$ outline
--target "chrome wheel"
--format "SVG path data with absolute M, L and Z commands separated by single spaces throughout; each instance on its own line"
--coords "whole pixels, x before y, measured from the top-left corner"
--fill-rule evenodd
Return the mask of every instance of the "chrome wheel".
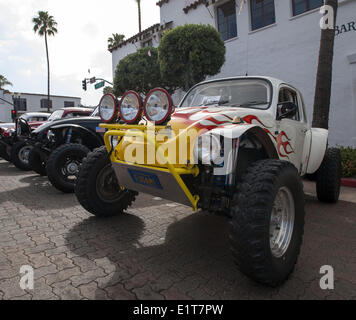
M 30 150 L 33 148 L 29 146 L 24 146 L 26 147 L 21 148 L 18 154 L 18 157 L 20 161 L 27 165 L 29 164 L 29 156 Z
M 275 199 L 274 204 L 271 215 L 270 226 L 270 245 L 273 256 L 277 258 L 281 258 L 287 251 L 291 241 L 293 233 L 294 228 L 295 216 L 295 205 L 293 196 L 290 190 L 286 187 L 279 188 L 279 190 Z

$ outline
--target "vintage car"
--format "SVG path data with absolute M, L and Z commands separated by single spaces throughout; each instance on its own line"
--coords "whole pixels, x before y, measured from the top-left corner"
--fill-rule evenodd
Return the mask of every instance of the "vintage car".
M 54 187 L 63 192 L 68 193 L 74 192 L 74 187 L 76 180 L 76 175 L 82 160 L 88 152 L 100 146 L 104 145 L 103 138 L 105 131 L 99 127 L 101 120 L 98 114 L 98 107 L 95 111 L 91 110 L 90 116 L 65 119 L 45 123 L 32 132 L 26 142 L 31 149 L 29 153 L 29 165 L 32 170 L 41 175 L 47 175 L 49 180 Z
M 11 148 L 17 139 L 16 130 L 16 123 L 0 123 L 0 157 L 8 161 L 12 160 L 11 159 Z M 26 120 L 32 130 L 36 128 L 42 124 L 50 118 L 51 114 L 42 112 L 33 112 L 29 113 L 25 113 L 18 118 Z M 26 152 L 26 150 L 23 151 Z
M 294 87 L 280 80 L 268 77 L 238 77 L 207 81 L 194 86 L 185 96 L 177 108 L 173 106 L 171 96 L 163 89 L 155 89 L 148 93 L 143 103 L 140 95 L 131 91 L 124 94 L 120 103 L 111 95 L 105 95 L 100 102 L 99 112 L 104 123 L 99 126 L 108 130 L 105 136 L 105 146 L 91 152 L 83 162 L 77 179 L 76 192 L 77 199 L 87 211 L 99 217 L 106 217 L 122 214 L 135 200 L 139 191 L 190 206 L 195 212 L 200 209 L 231 218 L 229 236 L 234 260 L 241 271 L 256 281 L 272 286 L 277 286 L 283 283 L 293 271 L 300 251 L 303 236 L 305 208 L 302 176 L 316 175 L 316 186 L 318 199 L 325 202 L 337 202 L 339 197 L 341 178 L 341 162 L 339 149 L 328 148 L 328 130 L 310 127 L 301 93 Z
M 4 131 L 2 136 L 0 138 L 0 143 L 2 147 L 4 158 L 5 159 L 12 162 L 18 169 L 26 171 L 31 169 L 29 163 L 29 156 L 31 148 L 26 142 L 31 132 L 46 122 L 51 123 L 60 119 L 77 117 L 90 115 L 92 113 L 92 109 L 86 108 L 76 108 L 64 108 L 56 110 L 45 119 L 37 116 L 40 114 L 35 114 L 31 118 L 31 114 L 26 114 L 19 117 L 13 127 Z M 38 121 L 30 121 L 36 119 Z

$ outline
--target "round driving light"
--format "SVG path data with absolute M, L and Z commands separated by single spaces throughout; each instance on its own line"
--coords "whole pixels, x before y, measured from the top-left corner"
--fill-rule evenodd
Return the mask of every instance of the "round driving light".
M 115 121 L 117 117 L 118 112 L 116 102 L 116 98 L 111 94 L 105 94 L 102 98 L 99 104 L 99 115 L 103 122 L 105 122 L 109 123 Z
M 157 88 L 150 91 L 146 97 L 144 105 L 144 113 L 147 119 L 148 120 L 156 124 L 162 124 L 168 120 L 173 110 L 173 103 L 171 98 L 169 94 L 166 90 L 161 88 Z
M 134 91 L 127 91 L 122 97 L 119 106 L 119 113 L 121 118 L 124 122 L 129 124 L 138 123 L 141 117 L 142 113 L 142 102 L 140 97 L 139 94 Z

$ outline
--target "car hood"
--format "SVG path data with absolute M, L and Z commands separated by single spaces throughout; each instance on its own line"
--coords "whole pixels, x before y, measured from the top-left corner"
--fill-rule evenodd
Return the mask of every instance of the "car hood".
M 13 123 L 0 123 L 0 128 L 7 129 L 14 127 L 15 127 L 15 124 Z
M 182 108 L 176 109 L 175 113 L 172 115 L 171 120 L 168 125 L 177 133 L 181 130 L 195 129 L 200 131 L 203 133 L 214 129 L 227 127 L 231 125 L 235 117 L 240 117 L 245 124 L 256 124 L 266 128 L 273 126 L 275 121 L 269 111 L 249 108 L 227 107 L 192 107 L 190 108 Z
M 37 128 L 33 132 L 34 134 L 38 134 L 42 132 L 42 131 L 46 131 L 55 126 L 71 124 L 75 124 L 79 125 L 84 122 L 88 122 L 93 121 L 91 122 L 96 122 L 101 118 L 97 117 L 91 117 L 87 116 L 89 117 L 81 117 L 65 119 L 47 122 L 46 122 Z

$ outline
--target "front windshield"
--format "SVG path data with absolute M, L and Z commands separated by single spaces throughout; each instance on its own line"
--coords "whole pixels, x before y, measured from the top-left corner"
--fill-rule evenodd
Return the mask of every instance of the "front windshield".
M 49 118 L 48 121 L 53 121 L 61 119 L 63 115 L 64 111 L 65 110 L 57 110 L 56 112 L 55 110 Z
M 267 109 L 270 105 L 272 93 L 270 85 L 267 81 L 260 79 L 236 79 L 234 80 L 227 80 L 211 82 L 199 85 L 192 89 L 186 96 L 180 105 L 181 108 L 188 107 L 210 106 L 219 107 L 241 107 L 263 109 Z
M 99 107 L 96 107 L 92 114 L 91 113 L 90 117 L 99 117 Z

